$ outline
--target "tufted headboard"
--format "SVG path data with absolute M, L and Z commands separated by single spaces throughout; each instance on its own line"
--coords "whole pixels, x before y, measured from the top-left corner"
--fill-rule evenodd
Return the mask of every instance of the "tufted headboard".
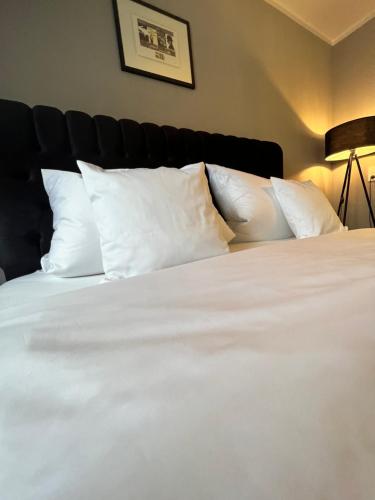
M 156 167 L 161 165 L 177 167 L 200 161 L 219 164 L 265 177 L 275 176 L 282 177 L 283 173 L 282 149 L 275 143 L 176 128 L 171 126 L 160 126 L 150 123 L 141 124 L 129 119 L 117 120 L 108 116 L 99 115 L 92 118 L 88 114 L 77 111 L 68 111 L 64 113 L 53 107 L 37 106 L 31 109 L 24 103 L 0 99 L 0 265 L 8 280 L 40 269 L 40 257 L 49 250 L 52 233 L 52 216 L 47 196 L 44 190 L 40 170 L 44 168 L 78 171 L 75 159 L 81 159 L 107 168 Z

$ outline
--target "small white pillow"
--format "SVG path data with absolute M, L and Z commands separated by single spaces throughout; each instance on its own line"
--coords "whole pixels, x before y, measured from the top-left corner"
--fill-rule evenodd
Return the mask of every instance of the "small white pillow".
M 138 169 L 118 171 L 106 171 L 96 166 L 78 160 L 78 162 L 92 206 L 100 236 L 103 259 L 103 264 L 107 279 L 119 279 L 137 275 L 164 268 L 226 253 L 228 252 L 228 245 L 220 225 L 217 211 L 213 205 L 202 163 L 185 170 L 162 167 L 155 169 Z
M 224 167 L 218 165 L 206 164 L 208 170 L 210 186 L 217 204 L 227 223 L 236 235 L 234 242 L 244 242 L 274 240 L 291 238 L 293 235 L 276 198 L 270 180 L 247 173 Z
M 42 170 L 42 175 L 45 188 L 48 195 L 53 214 L 53 227 L 54 231 L 49 252 L 41 258 L 41 267 L 44 272 L 61 277 L 73 277 L 93 275 L 103 273 L 102 259 L 100 245 L 99 233 L 95 223 L 91 205 L 81 175 L 73 172 L 50 170 Z
M 291 180 L 285 180 L 271 177 L 271 181 L 277 197 L 287 220 L 297 239 L 299 239 L 311 237 L 329 233 L 347 230 L 343 225 L 326 197 L 318 187 L 311 181 L 302 182 Z

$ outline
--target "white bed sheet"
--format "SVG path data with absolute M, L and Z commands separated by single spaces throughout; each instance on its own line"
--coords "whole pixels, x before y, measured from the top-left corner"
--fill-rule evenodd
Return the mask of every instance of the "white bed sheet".
M 214 258 L 107 284 L 53 296 L 0 312 L 0 498 L 23 500 L 103 500 L 211 500 L 277 500 L 369 500 L 375 498 L 375 230 L 361 230 L 284 243 Z
M 41 299 L 50 296 L 75 290 L 79 290 L 102 283 L 105 275 L 98 275 L 85 277 L 71 278 L 62 278 L 47 274 L 41 271 L 36 272 L 7 282 L 2 286 L 0 286 L 0 309 L 21 305 L 30 300 Z M 276 239 L 275 241 L 270 241 L 243 243 L 234 244 L 230 245 L 230 251 L 235 252 L 267 245 L 277 243 Z
M 20 277 L 5 283 L 0 287 L 0 310 L 9 307 L 13 307 L 21 305 L 28 301 L 32 301 L 67 292 L 81 289 L 98 284 L 103 281 L 103 275 L 99 275 L 76 278 L 61 278 L 50 275 L 41 271 L 36 271 L 34 273 Z

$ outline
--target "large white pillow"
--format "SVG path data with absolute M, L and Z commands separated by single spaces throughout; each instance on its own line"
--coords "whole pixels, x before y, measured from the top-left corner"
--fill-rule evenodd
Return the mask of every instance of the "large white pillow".
M 296 237 L 300 239 L 316 236 L 323 234 L 347 230 L 342 224 L 325 195 L 322 192 L 312 181 L 301 182 L 293 180 L 285 180 L 277 178 L 270 178 L 277 197 L 287 220 Z
M 231 241 L 235 238 L 235 234 L 231 229 L 217 210 L 215 210 L 221 230 L 225 240 L 229 243 Z M 192 169 L 196 171 L 196 167 L 204 165 L 203 161 L 198 163 L 189 165 L 182 167 L 181 171 L 188 171 Z M 210 198 L 212 200 L 211 195 Z
M 244 242 L 274 240 L 290 238 L 293 234 L 284 216 L 276 197 L 270 180 L 247 173 L 212 164 L 206 164 L 208 170 L 210 186 L 219 209 L 230 227 L 236 235 L 234 242 Z
M 119 279 L 137 275 L 160 269 L 226 253 L 228 252 L 228 245 L 220 223 L 217 211 L 213 205 L 206 178 L 203 162 L 186 170 L 162 167 L 155 169 L 146 169 L 142 168 L 118 171 L 106 171 L 96 166 L 78 160 L 78 163 L 89 196 L 100 236 L 104 270 L 108 279 Z
M 42 170 L 42 175 L 45 188 L 48 195 L 53 214 L 53 227 L 54 231 L 49 252 L 41 258 L 41 266 L 43 271 L 61 277 L 72 277 L 92 275 L 103 273 L 103 269 L 99 235 L 94 219 L 92 208 L 81 175 L 77 173 L 53 170 Z

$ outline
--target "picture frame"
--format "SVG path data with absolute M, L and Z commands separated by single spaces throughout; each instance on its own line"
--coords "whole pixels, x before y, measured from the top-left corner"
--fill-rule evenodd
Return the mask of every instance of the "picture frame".
M 113 0 L 113 6 L 120 58 L 121 70 L 194 89 L 195 83 L 189 22 L 141 0 Z

